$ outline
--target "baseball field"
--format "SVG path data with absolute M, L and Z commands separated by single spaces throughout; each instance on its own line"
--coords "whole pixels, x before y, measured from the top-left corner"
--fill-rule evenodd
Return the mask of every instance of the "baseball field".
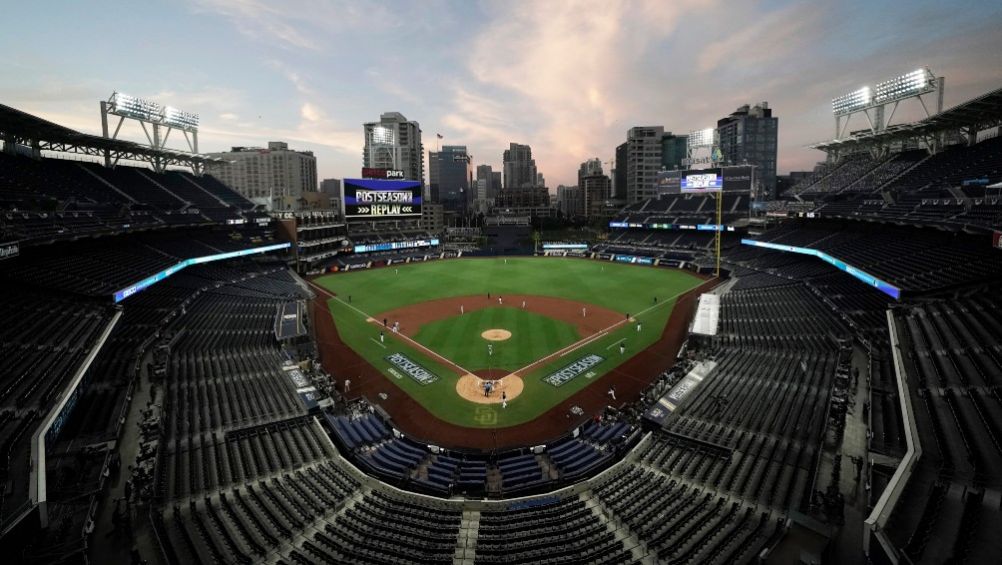
M 365 361 L 433 415 L 452 424 L 475 428 L 502 428 L 531 421 L 593 382 L 605 390 L 616 383 L 602 379 L 632 356 L 658 341 L 677 298 L 704 281 L 684 271 L 571 258 L 475 258 L 415 263 L 329 275 L 312 281 L 329 297 L 327 304 L 341 340 Z M 485 381 L 493 385 L 488 394 Z

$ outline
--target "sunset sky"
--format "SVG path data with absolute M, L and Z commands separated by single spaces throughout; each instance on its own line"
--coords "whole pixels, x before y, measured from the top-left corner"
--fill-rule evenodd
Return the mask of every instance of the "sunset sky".
M 834 136 L 830 102 L 834 96 L 926 66 L 945 78 L 947 107 L 1002 85 L 1002 1 L 824 1 L 812 2 L 665 0 L 626 2 L 478 2 L 470 1 L 360 2 L 308 0 L 194 0 L 188 1 L 4 2 L 0 26 L 0 102 L 91 134 L 100 132 L 98 102 L 118 90 L 201 114 L 200 149 L 207 152 L 283 139 L 295 148 L 316 151 L 320 178 L 357 176 L 362 163 L 362 123 L 394 110 L 421 124 L 426 151 L 435 149 L 437 132 L 446 144 L 467 145 L 476 163 L 499 165 L 508 142 L 528 143 L 549 186 L 575 183 L 578 163 L 594 156 L 608 162 L 632 125 L 661 125 L 677 133 L 708 127 L 743 103 L 769 102 L 780 122 L 779 172 L 809 168 L 824 155 L 803 146 Z M 917 118 L 917 106 L 898 110 L 901 118 Z M 141 130 L 125 131 L 124 137 L 140 140 Z

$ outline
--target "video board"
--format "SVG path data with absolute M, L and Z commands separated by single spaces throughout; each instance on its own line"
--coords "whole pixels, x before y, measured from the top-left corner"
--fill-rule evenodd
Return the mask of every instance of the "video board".
M 728 166 L 724 167 L 698 170 L 670 171 L 661 171 L 656 178 L 656 185 L 658 196 L 669 194 L 689 193 L 732 192 L 750 191 L 752 184 L 752 166 Z
M 717 192 L 722 190 L 724 181 L 719 169 L 708 169 L 708 170 L 693 172 L 694 171 L 687 172 L 680 177 L 680 192 L 687 193 Z
M 421 216 L 422 196 L 421 182 L 412 180 L 366 179 L 345 179 L 343 183 L 345 217 L 356 219 L 376 219 L 415 216 Z

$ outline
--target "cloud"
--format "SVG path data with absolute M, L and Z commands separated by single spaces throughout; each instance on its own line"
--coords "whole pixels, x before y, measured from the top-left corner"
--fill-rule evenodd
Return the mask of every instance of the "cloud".
M 308 14 L 296 10 L 292 2 L 272 2 L 265 0 L 194 0 L 193 4 L 197 13 L 215 13 L 229 19 L 241 33 L 252 38 L 275 41 L 284 48 L 293 48 L 317 50 L 321 47 L 319 41 L 296 25 L 296 21 Z
M 631 85 L 630 76 L 649 76 L 640 60 L 660 42 L 670 37 L 682 19 L 694 10 L 711 6 L 713 2 L 686 0 L 674 2 L 644 1 L 632 2 L 499 3 L 487 7 L 491 19 L 477 37 L 465 62 L 474 82 L 453 90 L 453 102 L 458 110 L 445 117 L 448 124 L 492 141 L 490 149 L 498 152 L 506 144 L 499 144 L 500 139 L 521 140 L 533 146 L 538 167 L 552 180 L 567 182 L 582 160 L 597 155 L 609 156 L 614 148 L 609 139 L 626 136 L 624 124 L 634 110 L 635 83 Z M 464 112 L 470 98 L 501 108 L 498 119 L 489 119 L 479 115 L 476 107 Z
M 711 72 L 725 66 L 734 67 L 748 67 L 766 64 L 799 52 L 804 43 L 803 39 L 817 36 L 812 34 L 819 28 L 825 13 L 824 6 L 814 3 L 799 3 L 756 17 L 749 17 L 745 24 L 737 27 L 727 26 L 728 31 L 721 40 L 712 42 L 702 46 L 697 63 L 698 71 L 704 73 Z

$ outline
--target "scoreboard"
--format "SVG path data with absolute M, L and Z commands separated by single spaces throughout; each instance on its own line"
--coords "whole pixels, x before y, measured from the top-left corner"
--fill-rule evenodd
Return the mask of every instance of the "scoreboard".
M 736 192 L 746 192 L 751 190 L 753 183 L 753 167 L 746 165 L 738 165 L 696 170 L 676 170 L 659 172 L 656 178 L 655 185 L 658 196 L 683 193 Z
M 680 191 L 684 193 L 689 192 L 708 192 L 721 191 L 723 187 L 723 178 L 719 170 L 711 170 L 708 172 L 689 172 L 680 178 Z
M 355 179 L 345 179 L 343 184 L 345 217 L 356 219 L 376 219 L 415 216 L 421 216 L 422 196 L 422 186 L 420 182 L 411 180 Z

